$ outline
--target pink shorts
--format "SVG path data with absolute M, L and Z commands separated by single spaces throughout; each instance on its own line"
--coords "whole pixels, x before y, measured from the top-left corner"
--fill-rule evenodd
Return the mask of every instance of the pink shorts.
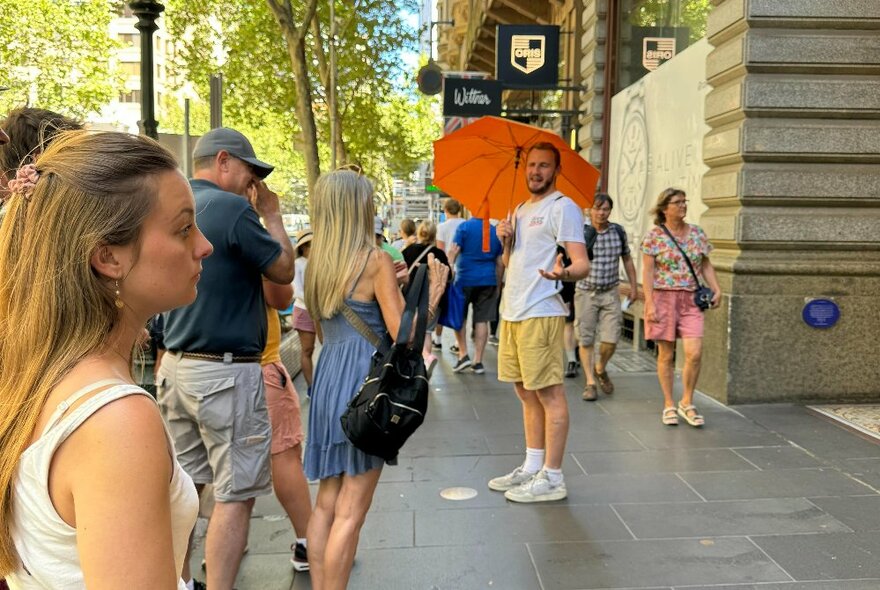
M 704 316 L 694 302 L 694 295 L 693 291 L 675 290 L 662 290 L 654 289 L 653 298 L 656 322 L 645 322 L 645 337 L 649 340 L 657 340 L 674 342 L 678 338 L 703 338 Z
M 301 308 L 294 306 L 293 313 L 293 326 L 295 330 L 315 333 L 316 330 L 314 322 L 307 311 Z
M 262 366 L 266 401 L 272 432 L 270 453 L 275 454 L 283 452 L 303 442 L 304 436 L 299 399 L 288 372 L 282 363 L 276 362 Z

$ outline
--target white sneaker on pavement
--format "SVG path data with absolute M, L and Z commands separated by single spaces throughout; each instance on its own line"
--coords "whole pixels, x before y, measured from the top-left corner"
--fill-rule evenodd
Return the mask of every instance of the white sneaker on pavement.
M 509 473 L 505 475 L 491 479 L 488 483 L 488 487 L 495 491 L 506 491 L 515 488 L 534 477 L 536 474 L 525 471 L 521 465 Z
M 505 491 L 505 498 L 514 502 L 529 503 L 561 500 L 567 497 L 567 493 L 564 481 L 560 481 L 557 485 L 552 485 L 545 470 L 540 470 L 534 477 L 515 488 Z

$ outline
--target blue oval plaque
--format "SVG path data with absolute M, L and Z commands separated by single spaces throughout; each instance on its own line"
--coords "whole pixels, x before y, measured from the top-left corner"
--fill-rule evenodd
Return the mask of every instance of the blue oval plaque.
M 829 328 L 835 325 L 840 317 L 840 311 L 839 307 L 833 300 L 827 299 L 812 299 L 806 303 L 802 312 L 802 316 L 805 323 L 810 326 L 816 328 Z

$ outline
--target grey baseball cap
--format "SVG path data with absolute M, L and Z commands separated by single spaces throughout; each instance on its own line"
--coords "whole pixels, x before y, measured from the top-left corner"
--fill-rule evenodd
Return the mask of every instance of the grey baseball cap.
M 197 141 L 192 154 L 193 159 L 217 155 L 221 151 L 226 151 L 232 156 L 250 164 L 261 179 L 266 177 L 274 170 L 274 166 L 257 159 L 250 141 L 241 133 L 231 128 L 222 127 L 213 129 L 205 134 Z

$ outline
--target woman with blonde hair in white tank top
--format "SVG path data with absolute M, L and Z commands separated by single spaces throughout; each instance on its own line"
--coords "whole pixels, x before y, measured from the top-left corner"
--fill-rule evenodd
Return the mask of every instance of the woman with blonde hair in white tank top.
M 77 132 L 64 133 L 33 164 L 17 171 L 0 229 L 0 431 L 0 572 L 13 590 L 53 588 L 102 590 L 122 587 L 167 590 L 186 588 L 180 576 L 188 538 L 197 515 L 198 501 L 192 481 L 178 466 L 155 400 L 133 383 L 130 361 L 148 319 L 156 313 L 193 302 L 202 261 L 212 248 L 195 224 L 193 194 L 170 153 L 150 139 L 126 134 Z

